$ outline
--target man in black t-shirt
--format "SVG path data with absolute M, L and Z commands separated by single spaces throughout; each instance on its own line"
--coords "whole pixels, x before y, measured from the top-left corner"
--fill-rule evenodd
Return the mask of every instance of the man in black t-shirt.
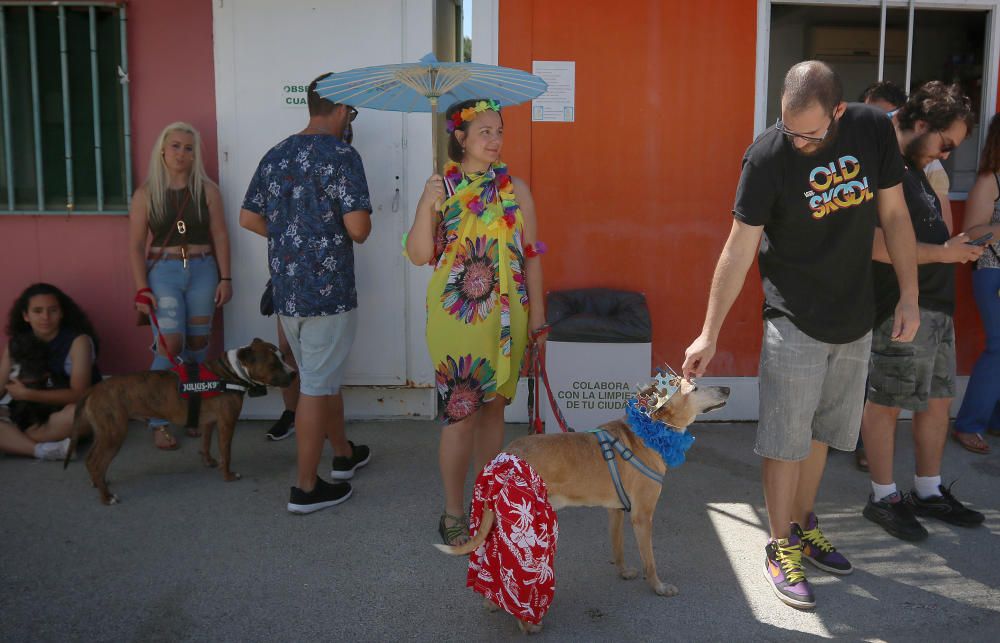
M 917 242 L 920 326 L 914 341 L 905 345 L 892 342 L 889 335 L 894 323 L 893 310 L 899 298 L 899 287 L 889 263 L 883 232 L 877 229 L 873 249 L 876 308 L 868 390 L 861 429 L 869 461 L 872 492 L 862 514 L 896 537 L 912 541 L 926 539 L 927 531 L 914 516 L 934 517 L 959 526 L 974 526 L 983 522 L 983 514 L 966 508 L 941 483 L 941 463 L 948 430 L 950 405 L 954 396 L 955 371 L 954 298 L 954 264 L 977 260 L 984 247 L 969 244 L 964 232 L 952 238 L 938 199 L 923 170 L 933 159 L 945 159 L 965 138 L 973 121 L 969 99 L 956 87 L 934 81 L 918 89 L 892 118 L 899 145 L 906 164 L 903 188 Z M 913 431 L 916 465 L 913 492 L 901 496 L 893 479 L 894 434 L 899 413 L 904 408 L 913 412 Z
M 739 293 L 757 250 L 764 294 L 764 336 L 759 370 L 760 404 L 755 452 L 763 457 L 762 474 L 771 538 L 765 548 L 764 572 L 778 598 L 799 609 L 813 607 L 816 602 L 800 561 L 804 556 L 820 569 L 844 575 L 853 568 L 820 531 L 813 509 L 829 446 L 850 452 L 855 447 L 859 430 L 874 308 L 871 272 L 871 252 L 876 219 L 881 223 L 902 291 L 891 336 L 898 342 L 911 341 L 919 325 L 914 237 L 900 184 L 903 164 L 892 127 L 884 114 L 869 106 L 843 103 L 840 79 L 828 66 L 815 60 L 794 65 L 785 76 L 781 101 L 781 119 L 757 138 L 745 155 L 733 213 L 735 220 L 715 271 L 702 333 L 687 349 L 683 370 L 685 377 L 702 375 L 714 354 L 722 322 Z

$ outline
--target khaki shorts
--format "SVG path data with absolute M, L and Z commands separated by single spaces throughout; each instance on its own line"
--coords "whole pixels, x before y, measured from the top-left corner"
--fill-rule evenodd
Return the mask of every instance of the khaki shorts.
M 865 381 L 871 342 L 871 332 L 848 344 L 828 344 L 812 338 L 800 330 L 785 316 L 764 320 L 764 331 L 759 370 L 760 402 L 755 451 L 760 456 L 776 460 L 797 461 L 805 459 L 809 455 L 812 439 L 840 450 L 853 451 L 856 447 L 864 401 Z
M 302 394 L 316 397 L 338 394 L 343 380 L 347 361 L 355 337 L 357 322 L 357 309 L 335 315 L 307 317 L 288 317 L 279 315 L 279 319 L 298 367 L 300 390 Z
M 919 412 L 927 409 L 929 398 L 952 398 L 955 394 L 956 364 L 954 325 L 952 315 L 920 308 L 920 327 L 913 341 L 908 343 L 895 342 L 891 340 L 893 317 L 889 317 L 876 328 L 873 334 L 869 374 L 868 399 L 879 405 Z

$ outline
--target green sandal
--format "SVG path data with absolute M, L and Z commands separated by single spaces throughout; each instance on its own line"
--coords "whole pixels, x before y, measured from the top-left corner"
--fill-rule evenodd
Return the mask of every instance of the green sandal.
M 445 545 L 452 546 L 462 545 L 469 540 L 468 523 L 468 518 L 464 515 L 455 516 L 445 512 L 440 516 L 439 527 L 439 533 Z M 452 520 L 452 525 L 448 527 L 446 523 Z

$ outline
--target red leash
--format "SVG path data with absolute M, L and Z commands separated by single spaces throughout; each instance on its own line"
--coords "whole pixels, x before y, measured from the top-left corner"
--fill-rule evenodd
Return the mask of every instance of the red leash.
M 162 346 L 164 351 L 171 361 L 178 364 L 183 364 L 182 360 L 171 352 L 163 336 L 162 330 L 160 328 L 157 317 L 154 311 L 154 304 L 153 299 L 145 293 L 153 293 L 152 289 L 147 287 L 137 291 L 134 299 L 135 303 L 145 304 L 148 305 L 150 310 L 149 315 L 151 322 L 157 330 L 157 334 L 158 340 Z
M 528 383 L 528 404 L 529 422 L 533 433 L 544 433 L 544 426 L 540 416 L 540 406 L 537 402 L 539 398 L 541 385 L 544 384 L 550 407 L 553 411 L 558 425 L 562 432 L 573 432 L 557 403 L 547 376 L 543 352 L 537 340 L 551 332 L 551 325 L 545 324 L 530 334 L 530 348 Z

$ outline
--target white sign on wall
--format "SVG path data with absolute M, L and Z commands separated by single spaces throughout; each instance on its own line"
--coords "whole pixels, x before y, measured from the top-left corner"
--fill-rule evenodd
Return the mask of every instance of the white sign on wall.
M 538 122 L 575 122 L 575 61 L 533 61 L 532 72 L 543 79 L 548 85 L 547 91 L 537 98 L 532 100 L 532 120 Z
M 309 83 L 299 84 L 293 82 L 289 83 L 283 83 L 281 93 L 281 106 L 286 107 L 303 108 L 307 107 L 307 96 Z
M 651 343 L 608 343 L 564 342 L 548 340 L 546 344 L 546 369 L 554 397 L 569 426 L 577 431 L 587 431 L 625 415 L 625 403 L 634 393 L 638 384 L 650 381 Z M 546 424 L 546 432 L 560 432 L 559 428 L 549 404 L 547 395 L 543 390 L 540 402 Z

